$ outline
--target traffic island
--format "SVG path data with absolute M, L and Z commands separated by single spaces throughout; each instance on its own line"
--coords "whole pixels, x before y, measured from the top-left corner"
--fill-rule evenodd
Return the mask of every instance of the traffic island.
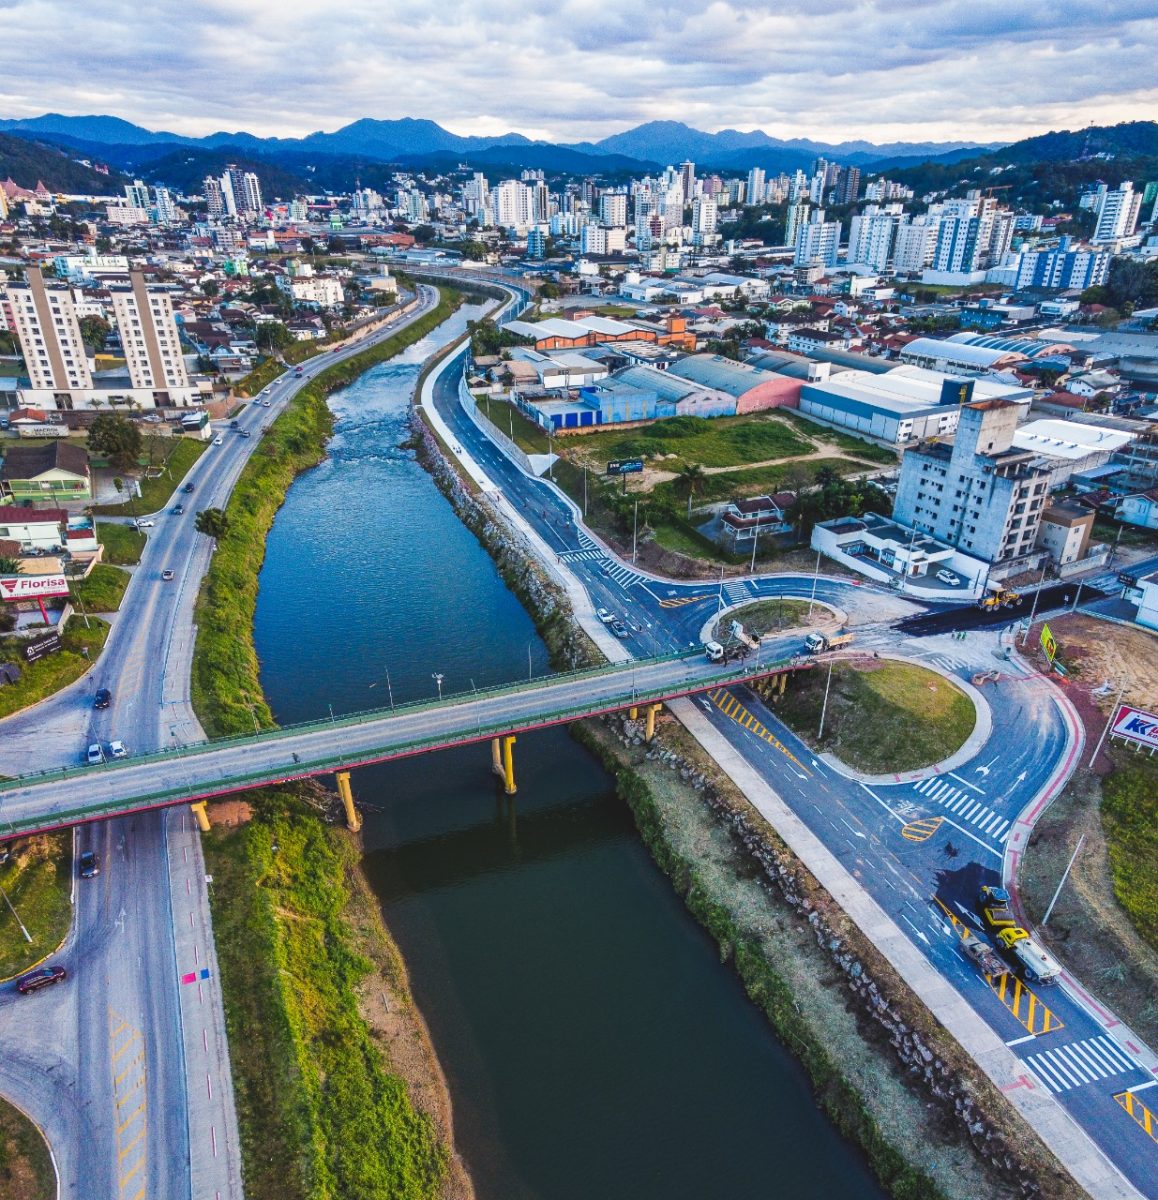
M 18 1109 L 0 1098 L 0 1195 L 7 1200 L 54 1200 L 57 1195 L 57 1180 L 48 1146 L 36 1125 Z
M 0 847 L 0 888 L 4 892 L 0 902 L 0 980 L 5 980 L 24 973 L 53 953 L 66 938 L 71 924 L 72 840 L 70 833 L 60 832 L 15 840 Z
M 23 643 L 21 639 L 0 637 L 0 662 L 13 661 L 20 667 L 20 677 L 16 682 L 0 685 L 0 719 L 13 715 L 59 692 L 85 674 L 96 662 L 102 650 L 111 627 L 103 620 L 91 616 L 86 620 L 74 615 L 61 637 L 61 649 L 27 664 L 23 658 Z

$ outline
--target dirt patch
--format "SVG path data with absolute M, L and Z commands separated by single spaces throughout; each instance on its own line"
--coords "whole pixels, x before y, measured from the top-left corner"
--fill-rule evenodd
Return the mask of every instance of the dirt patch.
M 1124 702 L 1153 710 L 1158 706 L 1158 635 L 1138 627 L 1123 626 L 1075 612 L 1050 621 L 1050 628 L 1059 644 L 1059 656 L 1074 680 L 1084 690 L 1100 689 L 1106 682 L 1111 686 L 1103 697 L 1093 697 L 1099 708 L 1108 715 L 1120 686 L 1125 682 Z
M 214 825 L 222 825 L 230 827 L 237 827 L 247 823 L 253 818 L 253 810 L 247 802 L 238 800 L 223 800 L 213 802 L 208 809 L 211 821 Z

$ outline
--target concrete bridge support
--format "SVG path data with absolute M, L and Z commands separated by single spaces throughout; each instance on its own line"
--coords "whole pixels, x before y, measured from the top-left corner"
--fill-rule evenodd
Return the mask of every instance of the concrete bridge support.
M 358 832 L 362 825 L 362 819 L 355 806 L 350 781 L 350 773 L 346 771 L 341 771 L 336 773 L 339 795 L 342 801 L 346 819 L 347 827 L 351 832 Z
M 645 740 L 648 742 L 652 741 L 655 735 L 655 728 L 656 716 L 662 709 L 662 703 L 654 703 L 647 706 L 646 713 Z
M 491 742 L 492 756 L 492 772 L 503 779 L 506 795 L 514 795 L 517 790 L 514 771 L 513 748 L 516 738 L 513 734 L 499 738 L 493 738 Z
M 199 801 L 191 804 L 190 808 L 197 822 L 200 832 L 208 832 L 211 828 L 211 824 L 207 812 L 207 801 Z

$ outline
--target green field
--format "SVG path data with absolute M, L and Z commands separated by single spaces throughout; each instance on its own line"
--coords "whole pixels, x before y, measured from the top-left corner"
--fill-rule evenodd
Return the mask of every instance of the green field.
M 115 504 L 94 505 L 91 511 L 96 515 L 140 515 L 157 512 L 164 507 L 183 477 L 191 468 L 210 443 L 199 439 L 182 437 L 171 439 L 173 445 L 162 465 L 162 473 L 156 478 L 141 478 L 141 497 Z
M 1120 765 L 1103 781 L 1101 811 L 1102 823 L 1106 838 L 1115 896 L 1142 937 L 1158 951 L 1158 769 L 1149 760 L 1140 760 Z
M 866 471 L 865 465 L 842 457 L 824 457 L 815 459 L 715 473 L 706 476 L 696 499 L 697 504 L 774 492 L 790 485 L 796 487 L 798 479 L 806 487 L 812 484 L 822 469 L 829 468 L 844 476 Z M 657 484 L 655 489 L 656 496 L 678 495 L 677 480 Z
M 806 437 L 819 439 L 834 445 L 854 456 L 884 465 L 897 465 L 898 455 L 890 449 L 838 430 L 829 428 L 789 410 L 780 410 L 783 417 L 797 430 Z
M 23 674 L 17 683 L 0 687 L 0 718 L 10 715 L 57 692 L 81 676 L 98 657 L 109 632 L 109 625 L 98 618 L 89 617 L 90 628 L 78 614 L 72 618 L 62 639 L 63 647 L 61 652 L 49 655 L 32 664 L 25 664 L 20 656 L 20 642 L 16 639 L 0 639 L 0 658 L 17 662 Z
M 145 533 L 130 526 L 105 522 L 97 525 L 98 540 L 104 548 L 103 562 L 118 565 L 134 565 L 138 563 L 147 541 Z
M 82 605 L 87 614 L 117 612 L 131 576 L 119 567 L 103 563 L 95 565 L 87 578 L 76 580 L 70 584 L 72 595 L 78 603 L 78 614 Z
M 940 674 L 906 663 L 874 660 L 855 663 L 840 662 L 833 669 L 823 740 L 816 739 L 828 671 L 824 663 L 806 674 L 793 677 L 776 713 L 810 745 L 832 753 L 854 769 L 873 774 L 910 770 L 941 762 L 959 749 L 971 733 L 977 720 L 971 699 Z
M 71 923 L 71 834 L 62 832 L 17 840 L 9 844 L 10 860 L 0 865 L 0 883 L 9 903 L 0 904 L 0 979 L 6 979 L 23 972 L 52 952 L 64 939 Z M 32 940 L 26 939 L 13 913 L 13 909 Z
M 6 1200 L 55 1200 L 57 1193 L 56 1175 L 47 1145 L 39 1131 L 20 1111 L 0 1098 L 0 1195 Z

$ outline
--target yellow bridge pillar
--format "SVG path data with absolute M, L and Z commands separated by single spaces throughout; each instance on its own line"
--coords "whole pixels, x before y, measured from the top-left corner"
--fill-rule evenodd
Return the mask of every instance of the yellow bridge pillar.
M 645 740 L 649 742 L 655 737 L 655 723 L 658 712 L 662 710 L 662 703 L 655 703 L 647 706 L 646 713 Z
M 495 775 L 502 777 L 503 773 L 501 746 L 501 739 L 496 737 L 491 740 L 492 760 L 492 770 Z
M 638 706 L 632 706 L 629 710 L 629 718 L 632 720 L 636 720 L 638 717 Z
M 513 754 L 513 746 L 516 740 L 515 736 L 509 735 L 502 738 L 503 748 L 503 771 L 506 795 L 514 795 L 517 790 L 515 780 Z
M 785 693 L 788 680 L 788 672 L 786 671 L 781 673 L 779 680 L 779 693 L 782 697 Z
M 205 801 L 199 801 L 191 804 L 190 808 L 197 822 L 200 832 L 208 832 L 211 828 L 211 824 L 207 812 L 207 805 Z
M 348 829 L 353 832 L 358 832 L 362 825 L 362 819 L 355 806 L 350 781 L 350 773 L 346 771 L 336 772 L 336 777 L 339 795 L 342 801 Z

